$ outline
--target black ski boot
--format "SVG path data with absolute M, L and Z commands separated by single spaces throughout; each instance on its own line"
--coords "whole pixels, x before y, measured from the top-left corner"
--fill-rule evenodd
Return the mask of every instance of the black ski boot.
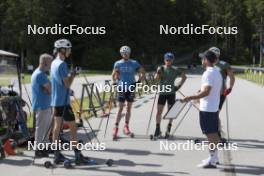
M 155 131 L 154 135 L 150 135 L 150 139 L 152 140 L 156 140 L 160 138 L 161 136 L 161 132 L 159 127 L 157 127 Z
M 56 151 L 54 153 L 55 156 L 54 161 L 55 164 L 61 164 L 65 162 L 65 161 L 69 161 L 71 159 L 66 158 L 63 154 L 60 153 L 62 152 Z
M 168 139 L 170 137 L 170 133 L 172 124 L 170 122 L 167 127 L 167 130 L 165 134 L 165 139 Z
M 82 151 L 80 151 L 76 149 L 74 152 L 75 152 L 75 164 L 78 165 L 95 165 L 97 164 L 95 160 L 91 159 L 88 157 L 83 156 L 81 152 Z

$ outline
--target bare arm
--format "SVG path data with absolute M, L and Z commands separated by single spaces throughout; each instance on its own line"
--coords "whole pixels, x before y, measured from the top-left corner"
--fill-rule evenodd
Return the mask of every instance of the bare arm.
M 73 83 L 73 81 L 75 76 L 76 75 L 72 74 L 71 75 L 64 78 L 63 81 L 66 88 L 70 88 L 72 83 Z
M 117 82 L 115 81 L 119 79 L 119 73 L 118 69 L 114 69 L 112 72 L 112 78 L 113 82 Z
M 209 95 L 211 90 L 211 86 L 205 86 L 204 89 L 199 92 L 195 95 L 185 97 L 183 100 L 185 102 L 187 102 L 191 100 L 195 100 L 200 99 Z
M 230 78 L 229 87 L 230 88 L 232 89 L 234 85 L 235 81 L 235 77 L 232 69 L 228 69 L 227 72 L 228 77 Z
M 160 66 L 154 76 L 154 78 L 157 82 L 158 81 L 161 79 L 162 69 Z
M 139 81 L 141 81 L 145 79 L 145 71 L 143 67 L 141 67 L 138 72 L 139 72 Z
M 181 78 L 181 80 L 177 87 L 179 88 L 183 85 L 187 78 L 185 74 L 186 73 L 182 73 Z

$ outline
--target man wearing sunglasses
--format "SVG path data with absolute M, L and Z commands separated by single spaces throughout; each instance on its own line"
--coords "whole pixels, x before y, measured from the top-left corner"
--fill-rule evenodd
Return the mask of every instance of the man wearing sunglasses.
M 158 100 L 158 104 L 157 108 L 158 108 L 156 116 L 156 129 L 154 135 L 154 139 L 160 138 L 161 134 L 160 125 L 161 121 L 161 117 L 164 107 L 167 101 L 168 107 L 169 110 L 175 102 L 176 95 L 176 91 L 179 90 L 184 83 L 186 79 L 186 77 L 185 73 L 178 68 L 174 66 L 173 65 L 174 58 L 175 58 L 173 53 L 169 52 L 166 52 L 164 56 L 164 65 L 158 67 L 157 71 L 155 75 L 155 79 L 159 81 L 160 90 Z M 171 119 L 168 124 L 167 129 L 165 134 L 165 138 L 169 137 L 172 124 L 172 119 Z M 175 80 L 179 77 L 181 77 L 179 84 L 175 86 Z M 169 90 L 163 88 L 167 87 L 170 86 Z

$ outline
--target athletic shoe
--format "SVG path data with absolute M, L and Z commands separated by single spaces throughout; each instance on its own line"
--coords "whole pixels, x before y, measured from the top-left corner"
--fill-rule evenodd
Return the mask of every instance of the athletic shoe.
M 219 159 L 218 157 L 213 159 L 215 160 L 213 162 L 217 164 L 215 165 L 219 165 L 220 164 Z M 211 158 L 209 156 L 208 158 L 201 161 L 204 163 L 208 163 L 209 162 Z
M 197 167 L 204 168 L 217 168 L 217 166 L 215 162 L 209 161 L 207 162 L 202 162 L 201 164 L 197 165 Z
M 118 127 L 114 127 L 113 132 L 113 139 L 116 139 L 117 137 L 118 131 Z
M 131 133 L 129 129 L 129 126 L 127 125 L 125 125 L 123 131 L 125 135 L 130 135 Z

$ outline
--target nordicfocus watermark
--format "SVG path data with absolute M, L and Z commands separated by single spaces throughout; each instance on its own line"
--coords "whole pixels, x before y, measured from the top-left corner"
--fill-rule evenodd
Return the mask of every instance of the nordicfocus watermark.
M 114 85 L 105 85 L 102 87 L 103 86 L 99 84 L 97 87 L 100 91 L 102 89 L 106 92 L 110 92 L 116 90 L 114 91 L 121 92 L 127 92 L 125 91 L 134 92 L 143 91 L 144 93 L 151 92 L 156 92 L 163 93 L 170 92 L 173 90 L 173 86 L 171 85 L 149 85 L 141 83 L 137 83 L 129 85 L 125 82 L 121 82 L 121 83 Z
M 238 148 L 237 143 L 230 143 L 224 144 L 220 143 L 216 144 L 205 142 L 207 141 L 203 141 L 200 143 L 195 143 L 191 140 L 188 140 L 183 142 L 178 142 L 160 141 L 159 147 L 161 151 L 181 151 L 179 150 L 186 151 L 191 151 L 195 150 L 199 151 L 210 150 L 220 150 L 218 151 L 225 150 L 234 151 L 238 150 Z
M 60 24 L 54 24 L 54 26 L 47 26 L 29 25 L 27 27 L 27 34 L 30 35 L 43 35 L 47 34 L 56 35 L 62 35 L 60 34 L 66 35 L 70 35 L 74 34 L 81 35 L 83 34 L 88 35 L 102 35 L 106 34 L 106 27 L 102 26 L 84 26 L 86 27 L 75 25 L 75 24 L 67 26 L 64 26 Z
M 35 141 L 33 142 L 29 141 L 28 143 L 27 150 L 54 150 L 52 151 L 61 150 L 70 151 L 76 149 L 80 150 L 97 151 L 102 151 L 106 149 L 106 144 L 104 143 L 90 143 L 92 142 L 86 143 L 76 143 L 76 141 L 70 141 L 67 143 L 62 143 L 60 139 L 58 142 L 48 143 L 38 143 Z
M 160 35 L 164 35 L 162 34 L 169 35 L 167 34 L 174 35 L 199 35 L 208 34 L 212 35 L 216 34 L 221 35 L 234 35 L 238 34 L 238 27 L 230 26 L 226 27 L 220 26 L 215 27 L 208 25 L 195 26 L 192 24 L 188 24 L 185 26 L 178 26 L 160 25 L 159 27 L 159 31 Z

